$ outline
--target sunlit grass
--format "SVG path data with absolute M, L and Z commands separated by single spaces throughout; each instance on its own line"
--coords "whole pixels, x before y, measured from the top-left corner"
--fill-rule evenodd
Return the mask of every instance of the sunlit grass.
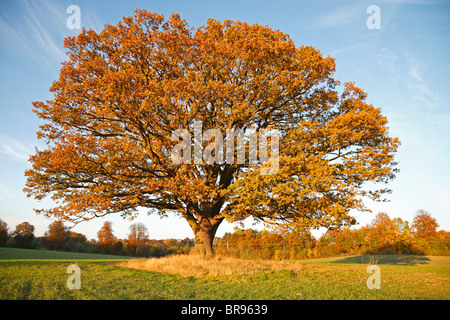
M 163 273 L 180 275 L 186 277 L 194 277 L 198 278 L 237 275 L 252 275 L 260 273 L 265 273 L 280 270 L 289 270 L 293 272 L 299 272 L 305 267 L 300 264 L 276 261 L 268 261 L 246 260 L 226 256 L 216 255 L 212 257 L 190 254 L 192 255 L 173 255 L 161 258 L 138 259 L 134 259 L 118 264 L 120 266 L 133 269 L 138 269 Z
M 358 256 L 335 257 L 314 259 L 300 260 L 296 261 L 303 264 L 325 264 L 329 263 L 336 264 L 370 264 L 385 265 L 408 266 L 416 266 L 439 267 L 450 267 L 450 256 L 432 256 L 410 255 L 362 255 Z
M 285 300 L 300 299 L 353 299 L 357 300 L 388 299 L 450 299 L 450 267 L 430 266 L 424 264 L 408 266 L 380 264 L 381 276 L 381 289 L 368 290 L 366 283 L 369 274 L 366 273 L 367 264 L 357 263 L 353 264 L 325 261 L 315 261 L 309 259 L 307 263 L 292 261 L 264 261 L 244 260 L 218 256 L 210 258 L 190 256 L 171 256 L 158 259 L 135 259 L 127 261 L 99 260 L 0 260 L 0 299 L 46 299 L 76 300 L 129 299 L 182 299 L 186 300 L 221 299 L 281 299 Z M 66 283 L 68 278 L 67 267 L 75 262 L 81 269 L 81 290 L 68 289 Z
M 52 260 L 71 259 L 90 259 L 101 260 L 130 259 L 133 257 L 125 256 L 114 255 L 104 254 L 86 253 L 74 252 L 54 251 L 43 249 L 32 249 L 12 248 L 0 247 L 0 260 L 37 260 L 48 259 Z

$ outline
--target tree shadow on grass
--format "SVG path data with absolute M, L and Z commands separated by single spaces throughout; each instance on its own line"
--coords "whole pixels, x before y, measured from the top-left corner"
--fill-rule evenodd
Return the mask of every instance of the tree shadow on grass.
M 353 256 L 349 257 L 339 258 L 333 261 L 333 263 L 352 264 L 367 264 L 390 265 L 411 266 L 424 265 L 428 265 L 431 261 L 428 257 L 424 256 L 412 255 L 365 255 L 363 256 Z

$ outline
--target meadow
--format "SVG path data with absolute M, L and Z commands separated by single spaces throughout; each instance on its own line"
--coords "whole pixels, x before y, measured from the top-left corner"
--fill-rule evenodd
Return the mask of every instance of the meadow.
M 0 299 L 7 300 L 27 299 L 34 300 L 102 300 L 106 299 L 143 300 L 207 300 L 263 299 L 267 300 L 338 299 L 365 300 L 393 299 L 446 300 L 450 299 L 450 257 L 420 256 L 360 256 L 292 261 L 271 261 L 245 260 L 221 256 L 206 258 L 190 255 L 148 259 L 131 259 L 127 257 L 92 254 L 55 252 L 55 251 L 0 248 Z M 381 289 L 367 289 L 366 282 L 370 274 L 366 273 L 368 264 L 376 263 L 380 267 L 381 277 Z M 68 289 L 66 283 L 68 278 L 67 267 L 72 264 L 77 264 L 81 271 L 81 289 Z

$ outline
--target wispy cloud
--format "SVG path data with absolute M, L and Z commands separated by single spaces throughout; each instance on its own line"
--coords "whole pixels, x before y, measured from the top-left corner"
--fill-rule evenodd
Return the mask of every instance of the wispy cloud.
M 66 22 L 69 15 L 66 11 L 68 4 L 66 1 L 42 1 L 24 1 L 9 3 L 1 7 L 0 16 L 0 25 L 2 45 L 7 49 L 26 56 L 39 65 L 55 73 L 59 70 L 60 63 L 66 59 L 65 53 L 66 49 L 63 46 L 63 38 L 70 36 L 75 36 L 80 30 L 71 30 L 67 27 Z M 82 13 L 82 25 L 97 30 L 101 24 L 95 16 L 95 11 L 86 8 Z
M 0 19 L 4 41 L 6 41 L 9 48 L 17 53 L 23 54 L 45 68 L 55 69 L 64 58 L 62 30 L 62 26 L 54 21 L 61 20 L 54 16 L 54 11 L 49 11 L 46 2 L 36 1 L 25 1 L 16 4 L 14 7 L 4 7 Z
M 397 77 L 400 71 L 399 56 L 394 47 L 387 46 L 382 48 L 375 53 L 374 53 L 377 63 L 383 68 L 387 69 L 391 74 L 391 76 Z
M 329 11 L 324 13 L 317 19 L 316 26 L 322 28 L 327 28 L 336 27 L 352 23 L 364 17 L 366 13 L 366 9 L 369 4 L 369 1 L 354 1 L 347 5 L 340 7 L 336 9 L 332 9 Z
M 0 134 L 0 157 L 5 158 L 16 161 L 27 162 L 28 158 L 29 158 L 30 154 L 34 153 L 34 145 L 28 142 L 23 142 L 13 138 L 6 136 Z
M 350 51 L 358 50 L 366 47 L 366 44 L 362 42 L 360 43 L 358 43 L 352 44 L 338 48 L 330 52 L 329 55 L 333 57 L 338 55 L 341 54 L 346 53 Z
M 424 75 L 426 67 L 423 63 L 419 62 L 415 57 L 410 54 L 405 54 L 405 60 L 407 67 L 407 75 L 406 79 L 408 87 L 411 92 L 411 96 L 414 104 L 419 104 L 420 107 L 433 108 L 439 103 L 440 99 L 439 95 L 433 91 L 430 87 L 429 83 L 424 79 Z
M 11 189 L 7 187 L 4 183 L 0 181 L 0 199 L 4 199 L 2 200 L 9 199 L 7 200 L 12 199 L 16 196 L 16 193 L 12 191 L 11 190 Z
M 425 63 L 421 62 L 412 54 L 402 50 L 396 49 L 392 46 L 382 48 L 375 54 L 378 65 L 389 72 L 389 80 L 392 85 L 399 89 L 406 90 L 411 99 L 412 107 L 416 106 L 431 108 L 435 107 L 440 101 L 440 96 L 432 90 L 432 87 L 426 77 L 426 67 Z
M 438 0 L 434 1 L 430 0 L 384 0 L 383 2 L 391 3 L 406 4 L 420 4 L 431 5 L 440 3 L 444 2 L 442 0 Z
M 351 1 L 345 1 L 346 5 L 341 5 L 343 1 L 330 1 L 329 10 L 318 16 L 315 22 L 315 27 L 320 28 L 329 28 L 342 27 L 354 23 L 366 21 L 369 16 L 367 9 L 370 5 L 378 5 L 381 9 L 381 14 L 382 28 L 388 25 L 390 20 L 397 9 L 404 5 L 428 5 L 442 3 L 443 0 L 430 1 L 428 0 L 380 0 L 376 1 L 370 0 L 355 0 Z M 360 24 L 361 28 L 365 28 L 367 24 Z M 336 8 L 332 8 L 337 5 L 340 6 Z

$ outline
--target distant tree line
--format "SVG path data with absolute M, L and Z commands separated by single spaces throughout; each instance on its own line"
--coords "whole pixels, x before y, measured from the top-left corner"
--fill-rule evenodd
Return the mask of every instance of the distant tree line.
M 216 240 L 216 252 L 222 254 L 245 258 L 276 259 L 301 259 L 327 257 L 346 255 L 379 254 L 405 254 L 428 255 L 450 255 L 450 232 L 442 230 L 437 232 L 438 223 L 429 213 L 423 210 L 418 210 L 411 225 L 399 218 L 391 219 L 388 214 L 381 212 L 367 225 L 356 229 L 348 227 L 328 230 L 317 240 L 311 234 L 310 229 L 299 227 L 282 228 L 278 227 L 270 231 L 257 231 L 252 229 L 238 230 L 233 233 L 227 233 L 220 239 Z
M 6 222 L 0 219 L 0 246 L 38 249 L 42 248 L 50 250 L 109 254 L 134 256 L 143 257 L 158 257 L 170 254 L 174 254 L 189 253 L 194 244 L 194 240 L 188 238 L 181 240 L 174 239 L 156 240 L 149 239 L 148 231 L 144 224 L 140 223 L 135 223 L 130 226 L 127 239 L 119 239 L 113 235 L 112 222 L 106 221 L 97 233 L 98 241 L 93 239 L 89 240 L 83 234 L 70 231 L 61 221 L 55 221 L 48 226 L 48 229 L 42 237 L 35 237 L 34 232 L 34 226 L 27 222 L 19 223 L 13 232 L 10 232 Z
M 368 224 L 359 228 L 346 227 L 337 229 L 328 229 L 318 240 L 313 236 L 309 228 L 299 226 L 291 227 L 278 227 L 271 230 L 258 231 L 253 229 L 237 230 L 232 233 L 225 233 L 222 238 L 217 238 L 214 244 L 216 253 L 250 259 L 301 259 L 327 257 L 346 255 L 381 254 L 450 255 L 450 232 L 442 230 L 437 231 L 439 225 L 429 212 L 422 210 L 418 210 L 411 224 L 399 218 L 391 219 L 388 214 L 381 212 Z M 106 221 L 97 234 L 98 240 L 87 240 L 86 236 L 71 231 L 60 221 L 54 221 L 49 226 L 43 237 L 34 237 L 34 227 L 27 222 L 19 223 L 13 232 L 9 232 L 7 224 L 0 219 L 0 246 L 5 246 L 23 248 L 44 248 L 52 250 L 112 254 L 145 257 L 157 257 L 173 254 L 189 254 L 194 246 L 194 240 L 187 238 L 180 240 L 173 239 L 157 240 L 149 239 L 148 229 L 141 223 L 134 223 L 129 228 L 129 233 L 127 239 L 119 239 L 114 236 L 111 222 Z

